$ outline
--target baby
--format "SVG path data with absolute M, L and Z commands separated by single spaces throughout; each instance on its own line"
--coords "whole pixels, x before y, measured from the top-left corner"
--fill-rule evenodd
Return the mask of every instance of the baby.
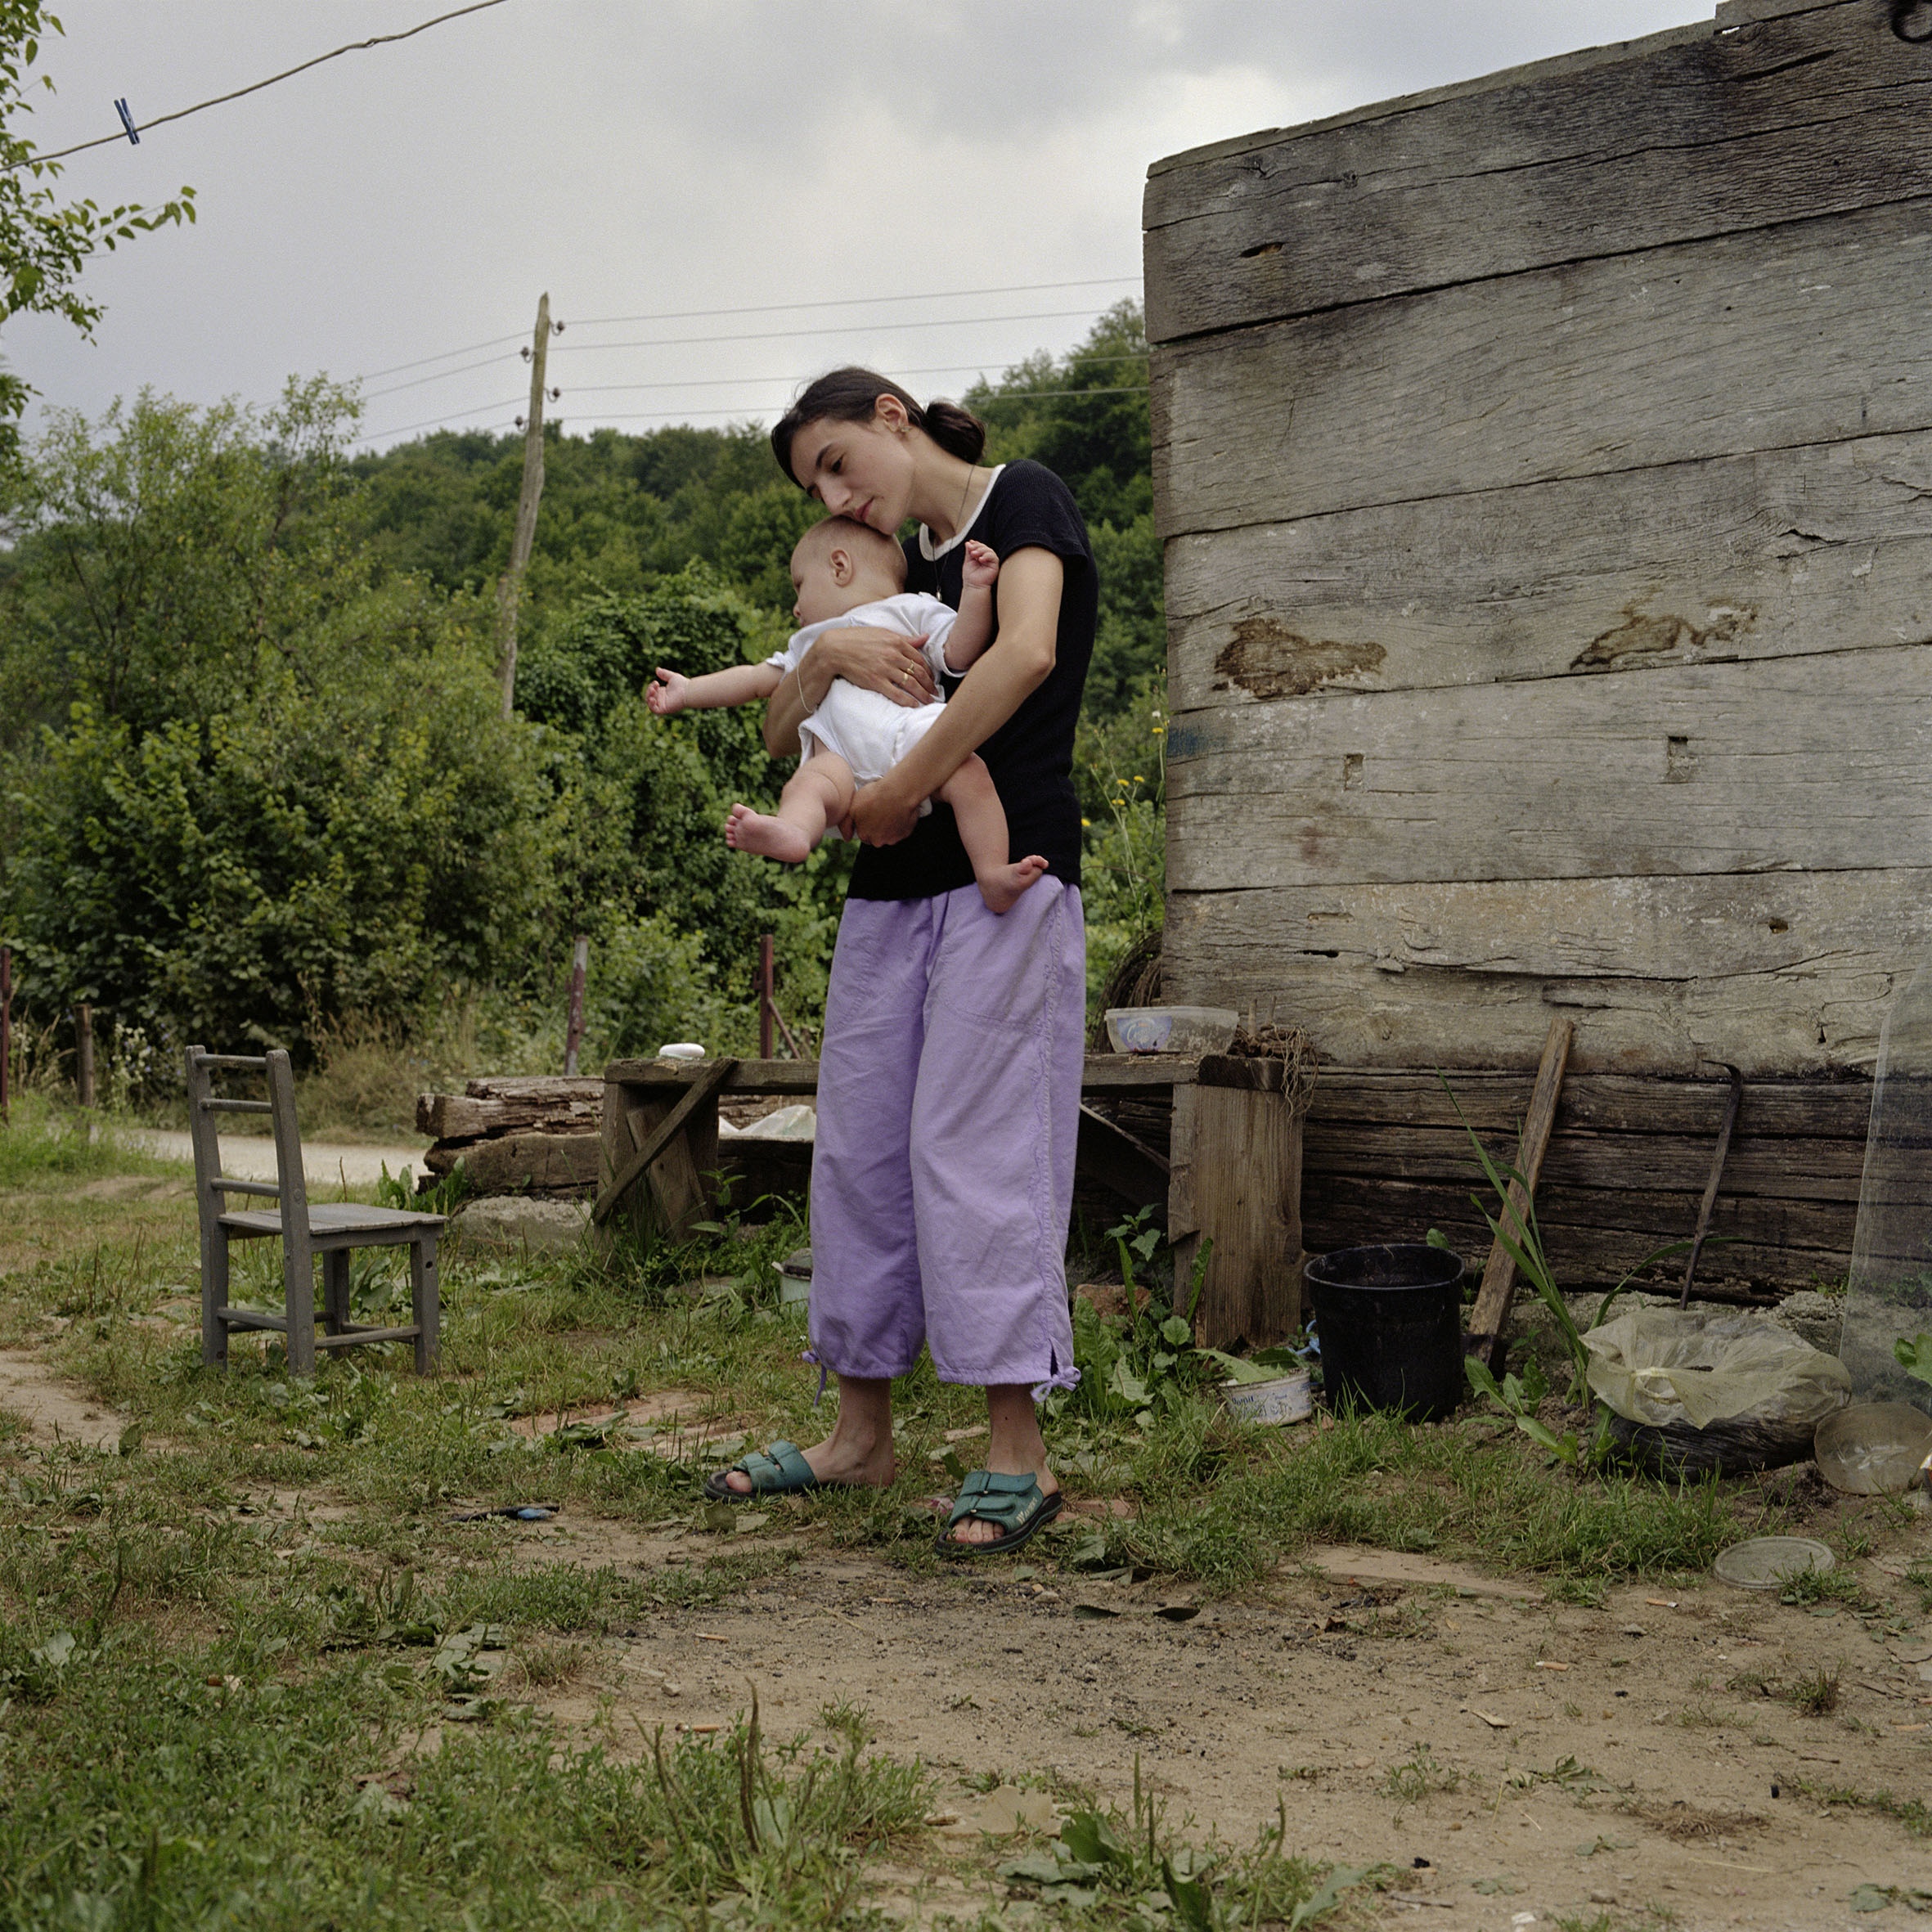
M 935 676 L 963 674 L 990 644 L 994 627 L 992 591 L 1000 563 L 990 548 L 969 541 L 965 546 L 960 609 L 956 613 L 933 596 L 905 592 L 905 556 L 892 538 L 845 519 L 828 519 L 813 526 L 799 541 L 790 559 L 799 629 L 784 651 L 762 663 L 692 678 L 659 667 L 645 694 L 652 712 L 666 717 L 686 708 L 729 707 L 769 699 L 824 631 L 852 626 L 886 627 L 919 638 Z M 834 679 L 820 705 L 799 724 L 802 762 L 783 790 L 775 816 L 735 804 L 725 827 L 727 842 L 734 848 L 798 864 L 848 815 L 856 787 L 877 780 L 907 754 L 943 712 L 942 699 L 911 708 L 842 679 Z M 1006 816 L 987 766 L 973 753 L 935 794 L 950 806 L 982 894 L 991 911 L 1004 914 L 1047 869 L 1044 857 L 1010 860 Z

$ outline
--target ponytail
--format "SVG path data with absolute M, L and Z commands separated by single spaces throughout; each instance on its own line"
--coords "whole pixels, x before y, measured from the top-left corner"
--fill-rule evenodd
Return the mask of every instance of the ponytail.
M 808 424 L 820 420 L 863 423 L 873 420 L 879 397 L 890 394 L 905 406 L 909 422 L 945 452 L 970 463 L 978 463 L 986 446 L 986 426 L 963 407 L 951 402 L 935 401 L 922 408 L 902 387 L 874 371 L 853 366 L 828 372 L 810 384 L 771 431 L 771 443 L 780 468 L 792 478 L 791 449 L 797 434 Z

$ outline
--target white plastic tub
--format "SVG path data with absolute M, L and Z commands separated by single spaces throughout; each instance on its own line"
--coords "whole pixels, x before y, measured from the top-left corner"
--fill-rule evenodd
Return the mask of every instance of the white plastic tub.
M 1163 1053 L 1197 1056 L 1224 1052 L 1232 1042 L 1239 1017 L 1233 1010 L 1186 1006 L 1109 1009 L 1104 1015 L 1114 1051 L 1126 1054 Z
M 1242 1420 L 1259 1424 L 1281 1425 L 1306 1420 L 1312 1410 L 1312 1373 L 1305 1370 L 1265 1382 L 1224 1381 L 1220 1386 L 1224 1404 Z

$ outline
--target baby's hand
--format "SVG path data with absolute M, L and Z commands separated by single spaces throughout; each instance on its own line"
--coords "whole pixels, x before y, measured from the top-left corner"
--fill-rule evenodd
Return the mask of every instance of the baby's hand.
M 658 667 L 654 673 L 654 681 L 647 685 L 645 694 L 647 706 L 654 715 L 666 717 L 684 709 L 690 679 L 666 667 Z
M 995 552 L 982 543 L 969 539 L 964 546 L 964 555 L 962 567 L 962 582 L 964 587 L 985 588 L 992 586 L 996 582 L 1000 563 Z

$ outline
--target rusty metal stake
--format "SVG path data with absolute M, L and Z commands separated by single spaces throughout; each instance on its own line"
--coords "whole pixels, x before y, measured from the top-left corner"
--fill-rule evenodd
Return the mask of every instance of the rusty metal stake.
M 1707 1237 L 1712 1214 L 1725 1166 L 1734 1128 L 1740 1109 L 1743 1090 L 1743 1077 L 1739 1068 L 1728 1063 L 1716 1063 L 1725 1067 L 1730 1076 L 1730 1090 L 1715 1148 L 1711 1170 L 1701 1203 L 1680 1294 L 1679 1309 L 1687 1307 L 1701 1251 Z

